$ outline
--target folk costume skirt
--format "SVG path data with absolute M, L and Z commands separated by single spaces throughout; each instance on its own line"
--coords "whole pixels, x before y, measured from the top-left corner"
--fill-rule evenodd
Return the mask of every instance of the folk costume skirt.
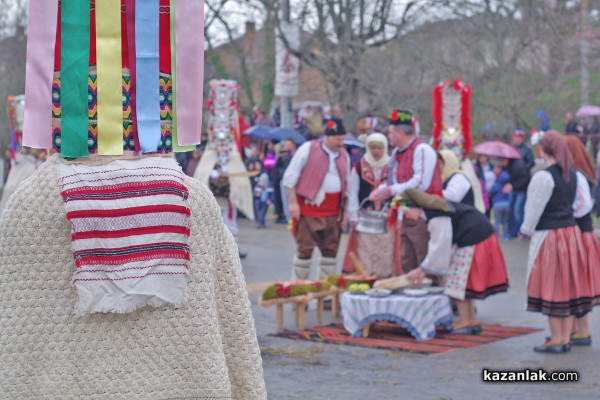
M 583 315 L 592 309 L 592 286 L 589 280 L 589 263 L 585 243 L 580 230 L 577 226 L 548 230 L 546 235 L 533 262 L 528 282 L 528 297 L 527 310 L 541 313 L 554 317 L 567 317 L 571 315 Z
M 591 294 L 594 304 L 600 303 L 600 245 L 596 236 L 595 232 L 583 232 L 582 235 L 584 251 L 587 256 L 587 268 L 584 272 L 584 278 L 587 278 L 590 285 Z
M 474 253 L 471 268 L 468 279 L 465 294 L 465 299 L 484 299 L 491 295 L 508 291 L 508 281 L 506 265 L 503 254 L 498 241 L 497 235 L 494 234 L 485 240 L 475 245 Z

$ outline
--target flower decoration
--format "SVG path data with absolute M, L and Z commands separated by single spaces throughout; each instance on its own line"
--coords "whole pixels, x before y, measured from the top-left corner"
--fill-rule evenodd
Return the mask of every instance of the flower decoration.
M 336 125 L 335 121 L 331 120 L 329 122 L 328 120 L 327 127 L 328 129 L 335 130 L 337 129 L 337 123 Z
M 395 121 L 399 119 L 398 111 L 396 110 L 392 110 L 391 114 L 390 115 L 390 119 L 393 121 Z

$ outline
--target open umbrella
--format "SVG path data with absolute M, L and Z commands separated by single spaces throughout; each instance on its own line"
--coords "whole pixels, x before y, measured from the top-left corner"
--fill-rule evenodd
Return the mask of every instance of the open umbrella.
M 361 149 L 365 148 L 365 145 L 358 139 L 353 136 L 347 134 L 344 138 L 344 145 L 356 148 L 361 148 Z
M 493 157 L 515 159 L 521 158 L 521 156 L 517 150 L 511 146 L 503 142 L 497 141 L 487 141 L 477 145 L 472 149 L 475 153 L 489 156 Z
M 271 131 L 273 128 L 266 126 L 256 125 L 244 131 L 244 134 L 255 138 L 271 140 L 280 140 L 277 135 L 274 135 Z
M 576 112 L 576 116 L 579 117 L 584 118 L 596 116 L 600 116 L 600 107 L 593 105 L 586 105 L 582 107 Z
M 291 129 L 285 128 L 277 127 L 275 128 L 270 128 L 269 133 L 277 138 L 275 140 L 283 141 L 282 140 L 290 139 L 294 141 L 298 146 L 306 142 L 306 138 L 296 131 Z

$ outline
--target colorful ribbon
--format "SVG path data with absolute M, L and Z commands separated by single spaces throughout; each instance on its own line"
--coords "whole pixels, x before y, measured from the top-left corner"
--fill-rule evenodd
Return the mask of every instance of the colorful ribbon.
M 175 12 L 177 24 L 175 28 L 176 34 L 177 51 L 174 56 L 176 60 L 176 70 L 171 71 L 177 78 L 173 87 L 176 95 L 174 96 L 177 107 L 177 130 L 178 134 L 177 141 L 179 145 L 194 145 L 201 142 L 203 95 L 204 58 L 204 32 L 203 28 L 204 12 L 204 2 L 197 0 L 178 0 Z
M 122 66 L 121 13 L 121 0 L 102 0 L 96 2 L 96 47 L 98 86 L 98 154 L 103 155 L 123 155 L 123 150 L 122 73 Z
M 26 101 L 24 117 L 23 142 L 24 146 L 43 149 L 52 147 L 52 85 L 54 69 L 54 55 L 57 26 L 53 21 L 58 21 L 58 0 L 30 0 L 29 9 L 29 20 L 27 42 L 26 82 L 25 87 Z
M 180 152 L 193 151 L 196 149 L 195 145 L 187 146 L 179 146 L 177 123 L 177 109 L 176 70 L 177 72 L 176 65 L 176 21 L 176 0 L 170 0 L 170 31 L 171 53 L 172 89 L 172 123 L 173 145 L 173 152 Z
M 61 10 L 61 153 L 63 157 L 78 158 L 88 156 L 88 85 L 89 63 L 90 25 L 90 5 L 88 1 L 83 2 L 79 0 L 62 0 Z
M 160 117 L 159 63 L 159 0 L 136 0 L 135 28 L 136 42 L 136 70 L 137 74 L 136 81 L 137 92 L 136 101 L 137 120 L 141 151 L 145 153 L 150 152 L 156 152 L 161 138 Z
M 135 27 L 135 12 L 136 0 L 126 0 L 126 17 L 128 46 L 128 51 L 130 75 L 131 95 L 132 125 L 136 151 L 140 152 L 140 146 L 138 133 L 136 103 L 137 96 L 136 81 L 136 60 Z

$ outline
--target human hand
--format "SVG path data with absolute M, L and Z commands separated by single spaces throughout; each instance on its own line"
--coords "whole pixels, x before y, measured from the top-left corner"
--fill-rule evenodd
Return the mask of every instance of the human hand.
M 386 187 L 382 188 L 379 188 L 372 191 L 369 197 L 369 200 L 374 201 L 384 201 L 392 197 L 392 191 L 391 187 Z
M 409 281 L 415 287 L 420 285 L 424 279 L 426 274 L 425 273 L 421 267 L 417 267 L 419 268 L 414 269 L 407 274 L 406 276 Z
M 293 219 L 298 220 L 300 219 L 300 208 L 297 202 L 292 203 L 291 201 L 288 207 L 290 214 L 291 215 Z
M 509 183 L 508 183 L 503 186 L 502 192 L 506 194 L 511 192 L 512 190 L 512 185 Z

